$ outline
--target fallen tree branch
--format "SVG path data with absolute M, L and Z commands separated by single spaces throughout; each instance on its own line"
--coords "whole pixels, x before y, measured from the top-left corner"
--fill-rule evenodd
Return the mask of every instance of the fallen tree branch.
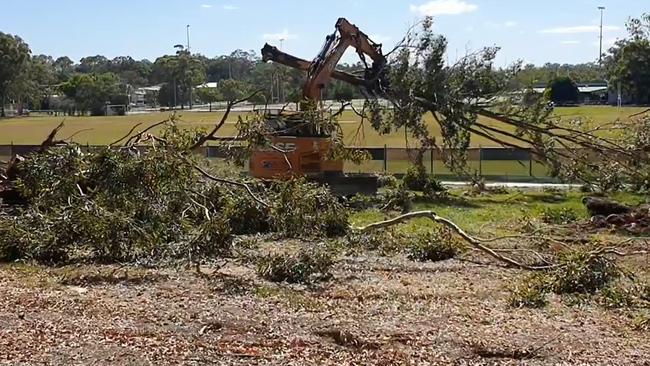
M 53 129 L 47 137 L 41 144 L 39 148 L 38 153 L 42 153 L 50 147 L 54 145 L 55 143 L 54 139 L 58 133 L 64 126 L 64 124 L 65 120 L 63 120 L 58 126 Z
M 516 268 L 534 271 L 541 271 L 555 269 L 559 267 L 559 265 L 536 266 L 532 266 L 521 263 L 511 258 L 502 255 L 490 248 L 484 245 L 481 240 L 470 235 L 453 222 L 445 218 L 439 216 L 431 211 L 422 211 L 409 213 L 392 219 L 371 224 L 364 227 L 353 228 L 362 232 L 366 232 L 374 230 L 388 227 L 418 218 L 428 218 L 434 222 L 442 224 L 451 229 L 461 236 L 465 241 L 473 247 L 481 251 L 498 260 Z
M 207 172 L 199 166 L 190 163 L 191 166 L 205 177 L 216 182 L 232 185 L 245 189 L 250 196 L 257 202 L 265 207 L 269 207 L 269 204 L 265 202 L 256 196 L 252 190 L 247 184 L 226 179 L 216 177 Z
M 81 133 L 94 130 L 93 128 L 85 128 L 87 129 L 82 129 L 78 131 L 77 131 L 66 138 L 59 140 L 64 142 L 67 141 L 71 141 L 72 138 Z M 56 144 L 56 141 L 55 142 Z
M 643 115 L 649 112 L 650 112 L 650 108 L 648 109 L 647 109 L 643 111 L 636 113 L 633 114 L 629 116 L 629 118 L 633 118 L 638 116 Z
M 130 136 L 136 128 L 143 124 L 142 123 L 138 123 L 132 127 L 126 135 L 115 141 L 110 143 L 108 146 L 110 147 L 119 143 Z
M 126 143 L 125 142 L 125 146 L 130 146 L 140 141 L 141 137 L 147 132 L 156 127 L 166 123 L 170 122 L 170 118 L 165 120 L 161 121 L 150 126 L 145 129 L 137 134 L 128 139 Z
M 231 112 L 233 107 L 250 99 L 261 92 L 263 91 L 260 89 L 255 91 L 249 95 L 241 99 L 227 102 L 226 110 L 223 115 L 221 119 L 209 133 L 203 136 L 195 143 L 188 150 L 195 150 L 200 147 L 205 143 L 216 138 L 215 134 L 221 129 L 226 122 Z

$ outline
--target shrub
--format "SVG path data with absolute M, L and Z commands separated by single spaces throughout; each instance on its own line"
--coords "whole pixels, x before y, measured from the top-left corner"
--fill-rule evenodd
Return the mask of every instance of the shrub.
M 441 261 L 450 259 L 456 257 L 462 250 L 462 245 L 449 229 L 437 229 L 430 232 L 416 234 L 410 238 L 411 241 L 407 249 L 407 254 L 409 259 L 422 262 L 427 261 Z
M 636 302 L 636 298 L 633 290 L 624 287 L 619 284 L 614 286 L 608 286 L 602 289 L 600 293 L 600 304 L 606 307 L 611 308 L 624 308 L 633 306 Z
M 508 299 L 510 306 L 518 308 L 526 307 L 533 308 L 541 308 L 547 305 L 548 302 L 547 297 L 547 288 L 546 277 L 541 274 L 533 274 L 522 281 L 517 285 L 510 289 L 510 295 Z
M 348 236 L 348 240 L 350 244 L 367 250 L 376 251 L 383 255 L 389 255 L 401 252 L 408 243 L 408 239 L 405 235 L 400 233 L 393 228 L 389 228 L 384 230 L 377 230 L 366 233 L 353 233 Z
M 223 256 L 230 254 L 232 247 L 231 227 L 230 229 L 228 218 L 219 216 L 210 219 L 201 224 L 196 234 L 191 243 L 192 255 L 200 257 Z
M 566 207 L 548 207 L 544 209 L 542 215 L 542 219 L 545 223 L 558 225 L 562 224 L 566 224 L 577 221 L 579 215 L 577 213 L 574 209 Z
M 424 191 L 424 190 L 428 183 L 429 178 L 424 167 L 421 165 L 413 165 L 408 168 L 403 178 L 403 182 L 407 189 L 415 191 Z
M 620 276 L 621 272 L 613 261 L 603 256 L 596 256 L 584 251 L 575 251 L 561 256 L 560 261 L 561 266 L 549 274 L 550 278 L 550 289 L 557 294 L 570 294 L 575 293 L 588 294 L 592 294 L 604 288 L 614 280 Z
M 271 189 L 272 191 L 273 204 L 270 211 L 270 218 L 274 230 L 288 237 L 324 236 L 333 237 L 345 235 L 349 229 L 348 218 L 349 213 L 343 205 L 326 187 L 313 183 L 309 183 L 301 178 L 285 182 L 276 182 Z
M 427 196 L 432 197 L 436 197 L 447 192 L 446 188 L 441 183 L 441 182 L 435 179 L 426 172 L 425 168 L 421 165 L 415 165 L 410 167 L 409 167 L 403 179 L 404 186 L 409 190 L 422 192 Z
M 258 260 L 257 267 L 257 271 L 260 276 L 270 281 L 277 282 L 300 283 L 309 283 L 329 277 L 331 268 L 334 263 L 334 259 L 331 254 L 322 249 L 316 249 L 308 250 L 304 249 L 294 254 L 274 254 L 267 257 L 263 257 Z
M 250 195 L 238 190 L 230 190 L 221 185 L 213 184 L 203 194 L 221 211 L 223 216 L 227 217 L 231 230 L 234 235 L 243 235 L 269 232 L 271 228 L 270 209 L 255 201 Z
M 378 186 L 381 188 L 397 188 L 399 185 L 399 181 L 394 175 L 390 174 L 380 174 L 378 177 Z
M 361 194 L 357 194 L 349 198 L 346 202 L 346 206 L 354 210 L 364 210 L 369 209 L 375 206 L 377 199 L 373 197 Z
M 400 184 L 397 188 L 391 188 L 387 189 L 383 192 L 381 196 L 384 203 L 380 209 L 387 210 L 399 209 L 400 211 L 405 213 L 408 212 L 412 209 L 413 201 L 415 195 L 411 192 L 406 189 L 405 188 L 404 184 Z
M 636 330 L 643 331 L 650 331 L 650 314 L 646 313 L 638 315 L 635 319 L 633 325 Z

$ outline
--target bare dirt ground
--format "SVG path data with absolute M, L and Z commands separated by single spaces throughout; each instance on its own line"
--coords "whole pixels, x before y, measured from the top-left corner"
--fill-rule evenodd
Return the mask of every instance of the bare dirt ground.
M 466 365 L 519 364 L 542 365 L 650 365 L 650 344 L 647 332 L 633 330 L 630 311 L 604 309 L 596 304 L 571 306 L 558 297 L 552 297 L 550 305 L 543 309 L 512 309 L 507 302 L 507 286 L 520 278 L 520 271 L 460 259 L 422 265 L 398 256 L 389 258 L 364 254 L 345 258 L 337 263 L 332 280 L 313 287 L 279 285 L 260 280 L 251 266 L 233 263 L 220 267 L 205 267 L 201 276 L 190 270 L 179 269 L 151 270 L 111 266 L 80 266 L 53 268 L 17 264 L 0 266 L 0 363 L 14 365 L 346 365 L 430 365 L 443 364 Z

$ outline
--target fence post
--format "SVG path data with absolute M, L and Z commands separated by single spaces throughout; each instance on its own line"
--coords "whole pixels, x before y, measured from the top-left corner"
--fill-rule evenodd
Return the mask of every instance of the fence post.
M 529 177 L 533 177 L 533 158 L 532 154 L 528 153 L 530 154 L 529 159 Z
M 430 150 L 430 175 L 434 176 L 434 151 L 432 147 Z
M 388 158 L 387 153 L 387 144 L 385 144 L 384 147 L 384 151 L 383 168 L 384 172 L 386 172 L 388 171 L 387 166 L 387 162 Z
M 482 167 L 482 159 L 483 161 L 482 152 L 482 148 L 483 147 L 479 146 L 479 176 L 481 177 L 483 176 Z

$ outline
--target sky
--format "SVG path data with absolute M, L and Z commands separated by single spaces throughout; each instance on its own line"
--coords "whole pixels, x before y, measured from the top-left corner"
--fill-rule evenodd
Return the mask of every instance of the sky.
M 54 57 L 67 56 L 76 61 L 85 56 L 101 54 L 111 58 L 123 55 L 154 60 L 161 55 L 174 53 L 174 44 L 186 44 L 186 26 L 190 25 L 191 51 L 212 57 L 229 53 L 236 49 L 255 50 L 258 54 L 265 42 L 280 46 L 287 52 L 306 59 L 314 57 L 339 17 L 345 17 L 388 50 L 401 39 L 408 28 L 426 15 L 434 16 L 435 31 L 449 38 L 448 60 L 452 62 L 466 53 L 487 46 L 501 46 L 497 64 L 505 66 L 519 59 L 540 65 L 546 62 L 578 63 L 595 61 L 598 57 L 600 13 L 597 6 L 604 6 L 604 48 L 625 35 L 625 23 L 629 16 L 637 16 L 650 11 L 648 0 L 436 0 L 329 0 L 325 1 L 255 0 L 59 0 L 2 0 L 0 5 L 3 15 L 0 19 L 0 32 L 18 35 L 28 42 L 34 54 L 48 54 Z M 354 53 L 348 52 L 343 62 L 356 62 Z

